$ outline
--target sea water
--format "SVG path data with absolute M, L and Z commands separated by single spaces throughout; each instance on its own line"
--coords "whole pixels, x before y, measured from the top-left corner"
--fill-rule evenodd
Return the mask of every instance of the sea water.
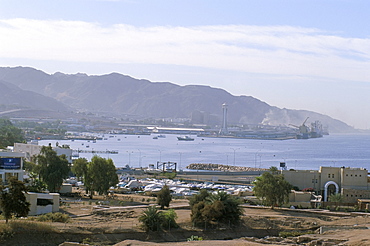
M 51 143 L 54 147 L 57 142 L 61 145 L 66 144 L 75 150 L 102 151 L 118 151 L 118 154 L 96 153 L 79 153 L 79 157 L 83 157 L 89 160 L 96 154 L 104 158 L 111 158 L 117 167 L 123 167 L 127 165 L 131 167 L 147 167 L 158 162 L 177 162 L 178 168 L 185 170 L 190 163 L 210 163 L 260 168 L 279 167 L 281 162 L 285 162 L 288 169 L 301 169 L 316 170 L 321 166 L 370 168 L 370 135 L 355 134 L 334 134 L 320 138 L 300 140 L 296 139 L 286 140 L 262 140 L 244 139 L 193 137 L 195 141 L 180 141 L 176 139 L 178 135 L 166 134 L 164 138 L 153 139 L 156 135 L 111 135 L 105 134 L 102 140 L 91 141 L 83 140 L 45 140 L 39 141 L 39 145 L 47 145 Z

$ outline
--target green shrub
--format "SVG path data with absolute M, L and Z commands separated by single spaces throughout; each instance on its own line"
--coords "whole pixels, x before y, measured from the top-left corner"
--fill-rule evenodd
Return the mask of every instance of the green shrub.
M 58 212 L 56 213 L 49 213 L 38 216 L 36 220 L 39 221 L 43 222 L 47 221 L 56 222 L 60 222 L 65 223 L 69 221 L 69 216 L 67 214 L 63 214 L 63 213 Z
M 90 238 L 87 238 L 83 239 L 82 243 L 85 244 L 89 245 L 93 245 L 93 243 Z
M 154 206 L 151 206 L 146 209 L 146 211 L 145 209 L 139 217 L 139 222 L 141 222 L 141 228 L 145 230 L 146 231 L 156 231 L 160 230 L 163 222 L 163 214 L 162 212 L 158 210 L 158 208 Z
M 178 226 L 176 222 L 176 220 L 178 217 L 174 209 L 169 209 L 169 210 L 162 212 L 163 218 L 162 227 L 166 229 L 177 228 L 178 228 Z
M 187 238 L 187 241 L 203 241 L 203 238 L 201 237 L 192 235 L 190 238 Z
M 283 231 L 279 233 L 279 237 L 284 237 L 282 238 L 291 237 L 296 237 L 307 234 L 313 234 L 313 232 L 311 231 L 304 231 L 306 232 L 302 231 Z
M 0 241 L 6 240 L 12 238 L 14 236 L 14 232 L 12 228 L 9 224 L 0 224 Z
M 46 233 L 57 232 L 57 230 L 52 226 L 48 223 L 42 223 L 33 221 L 25 220 L 14 220 L 9 223 L 13 231 L 28 231 L 34 233 Z

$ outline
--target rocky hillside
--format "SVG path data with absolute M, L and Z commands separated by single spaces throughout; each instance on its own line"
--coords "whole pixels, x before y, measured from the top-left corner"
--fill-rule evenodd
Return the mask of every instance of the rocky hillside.
M 219 124 L 221 120 L 222 110 L 221 105 L 224 103 L 228 104 L 228 119 L 230 124 L 257 124 L 261 123 L 275 125 L 301 124 L 309 116 L 311 121 L 319 120 L 325 125 L 329 126 L 331 132 L 347 132 L 353 129 L 341 121 L 333 119 L 328 116 L 308 111 L 298 110 L 280 109 L 250 96 L 234 96 L 224 90 L 210 87 L 197 85 L 181 86 L 166 82 L 151 82 L 147 80 L 139 80 L 131 77 L 116 73 L 98 76 L 89 76 L 85 74 L 77 74 L 71 75 L 60 73 L 50 75 L 32 68 L 17 67 L 15 68 L 0 68 L 0 80 L 12 84 L 21 89 L 29 91 L 30 97 L 36 98 L 36 93 L 57 101 L 62 105 L 81 111 L 109 114 L 123 117 L 128 116 L 144 118 L 188 118 L 193 117 L 194 123 Z M 49 102 L 49 106 L 59 110 L 57 106 Z
M 0 89 L 1 93 L 0 100 L 0 104 L 3 109 L 13 110 L 18 109 L 31 109 L 57 111 L 66 111 L 71 109 L 64 104 L 60 102 L 55 99 L 48 97 L 32 91 L 28 91 L 20 89 L 20 88 L 13 84 L 5 82 L 0 80 Z

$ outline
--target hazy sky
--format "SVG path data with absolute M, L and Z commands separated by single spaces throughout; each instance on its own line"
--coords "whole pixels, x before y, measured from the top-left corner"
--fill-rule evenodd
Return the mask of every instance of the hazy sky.
M 48 72 L 102 74 L 116 72 L 153 81 L 168 81 L 179 85 L 198 84 L 222 88 L 235 95 L 250 95 L 279 108 L 306 109 L 329 115 L 357 128 L 370 128 L 370 1 L 364 0 L 168 0 L 0 0 L 0 66 L 29 66 Z

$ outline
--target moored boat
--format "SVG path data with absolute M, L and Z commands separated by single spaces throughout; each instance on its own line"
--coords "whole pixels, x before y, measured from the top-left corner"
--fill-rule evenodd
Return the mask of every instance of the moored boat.
M 194 138 L 192 138 L 188 136 L 183 136 L 185 137 L 178 137 L 176 138 L 180 141 L 194 141 Z

